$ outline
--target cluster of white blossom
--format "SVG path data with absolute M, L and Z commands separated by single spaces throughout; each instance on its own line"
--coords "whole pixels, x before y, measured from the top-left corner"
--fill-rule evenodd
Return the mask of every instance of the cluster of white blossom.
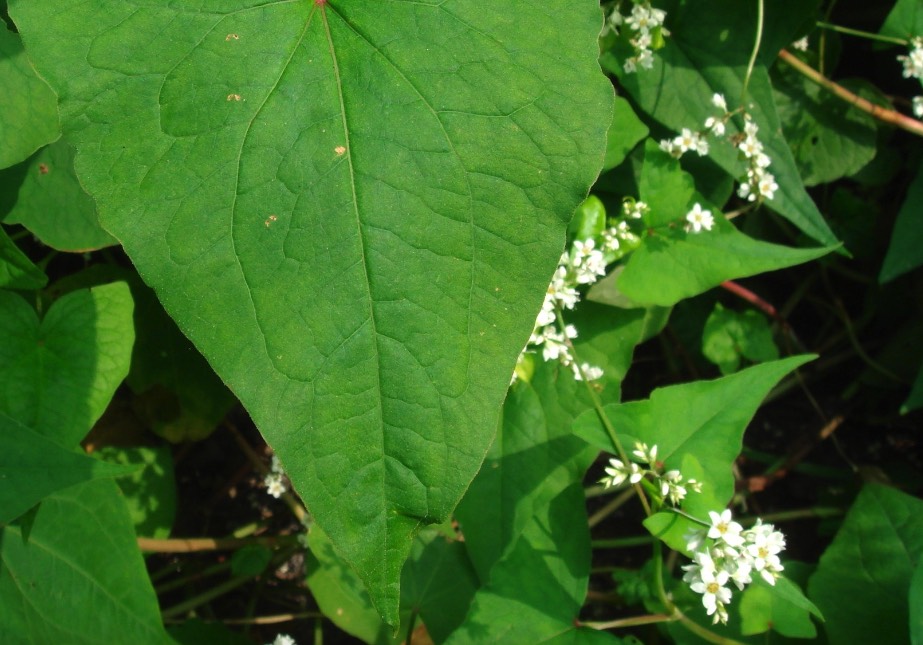
M 698 520 L 706 528 L 690 530 L 684 538 L 693 563 L 682 567 L 685 573 L 683 579 L 695 593 L 701 594 L 703 606 L 715 622 L 727 623 L 728 617 L 727 607 L 732 597 L 732 591 L 727 585 L 732 582 L 740 591 L 758 575 L 772 586 L 783 570 L 779 555 L 785 547 L 785 537 L 770 524 L 764 524 L 759 519 L 750 529 L 745 529 L 733 519 L 731 511 L 727 509 L 721 512 L 709 512 L 709 522 Z M 613 457 L 605 469 L 606 476 L 600 480 L 606 487 L 618 486 L 626 482 L 633 485 L 647 478 L 659 494 L 659 500 L 655 498 L 655 509 L 667 503 L 677 508 L 686 497 L 688 491 L 701 492 L 701 484 L 693 479 L 685 479 L 678 470 L 663 471 L 663 465 L 657 461 L 658 447 L 636 442 L 631 457 L 636 460 L 627 463 Z
M 286 634 L 278 634 L 272 643 L 267 645 L 296 645 L 295 639 L 290 636 Z
M 907 55 L 900 55 L 896 58 L 903 64 L 903 76 L 906 78 L 916 78 L 923 81 L 923 38 L 917 37 L 910 41 L 911 48 Z M 923 118 L 923 96 L 917 96 L 912 99 L 912 107 L 914 115 L 918 118 Z
M 744 133 L 730 137 L 731 141 L 748 164 L 745 178 L 741 179 L 737 194 L 742 198 L 753 202 L 758 198 L 772 199 L 778 187 L 774 175 L 768 171 L 771 161 L 757 135 L 759 128 L 748 113 L 744 112 Z M 704 135 L 709 134 L 719 138 L 726 136 L 726 125 L 733 113 L 728 111 L 726 101 L 723 95 L 717 93 L 712 96 L 712 104 L 721 112 L 717 115 L 708 117 L 704 123 L 704 130 L 697 132 L 685 127 L 677 137 L 660 141 L 660 148 L 676 158 L 691 150 L 697 152 L 700 156 L 708 154 L 710 147 Z
M 264 485 L 266 486 L 268 494 L 277 499 L 288 490 L 284 480 L 284 472 L 277 456 L 272 455 L 271 472 L 266 475 L 264 479 Z
M 662 26 L 667 12 L 652 7 L 650 2 L 640 2 L 632 4 L 631 12 L 627 15 L 620 12 L 620 2 L 615 5 L 607 18 L 605 30 L 618 34 L 621 27 L 626 28 L 630 31 L 628 38 L 630 44 L 634 50 L 634 54 L 624 62 L 623 67 L 626 73 L 635 73 L 639 67 L 650 70 L 653 66 L 653 50 L 655 46 L 655 40 L 662 43 L 662 38 L 668 36 L 669 32 Z
M 528 343 L 520 358 L 520 363 L 531 350 L 541 349 L 542 358 L 546 361 L 558 361 L 564 366 L 570 368 L 577 380 L 597 380 L 603 376 L 603 369 L 588 363 L 577 363 L 570 349 L 571 341 L 578 337 L 577 329 L 572 325 L 559 326 L 557 309 L 572 310 L 580 300 L 578 288 L 592 285 L 606 274 L 607 265 L 622 256 L 628 248 L 636 247 L 640 240 L 624 219 L 612 224 L 597 236 L 581 240 L 574 240 L 569 251 L 562 254 L 558 266 L 548 287 L 544 301 Z M 634 211 L 630 213 L 626 210 L 626 216 L 639 217 L 647 207 L 643 202 L 632 202 Z M 516 381 L 517 375 L 515 371 L 511 380 Z
M 806 52 L 809 48 L 810 44 L 808 36 L 805 36 L 800 39 L 795 41 L 791 44 L 792 48 L 793 48 L 799 51 Z
M 701 492 L 701 484 L 693 479 L 686 480 L 678 470 L 671 470 L 664 472 L 661 464 L 657 462 L 657 455 L 658 449 L 656 445 L 649 448 L 646 443 L 635 443 L 632 455 L 639 463 L 631 462 L 626 463 L 616 458 L 611 458 L 608 465 L 604 470 L 606 476 L 599 481 L 607 488 L 621 485 L 626 481 L 633 485 L 639 483 L 642 479 L 647 478 L 654 484 L 662 499 L 669 502 L 674 506 L 678 506 L 686 496 L 688 491 Z M 639 464 L 647 464 L 648 468 L 642 468 Z
M 752 528 L 746 530 L 738 523 L 734 521 L 730 510 L 726 509 L 721 513 L 709 512 L 710 525 L 707 529 L 690 531 L 686 536 L 687 548 L 692 554 L 693 563 L 682 567 L 685 572 L 683 579 L 694 592 L 702 594 L 702 602 L 709 616 L 713 616 L 713 623 L 728 621 L 727 607 L 732 597 L 732 591 L 727 585 L 732 582 L 740 591 L 753 580 L 755 573 L 772 586 L 783 570 L 779 555 L 785 547 L 785 537 L 770 524 L 763 524 L 759 519 Z

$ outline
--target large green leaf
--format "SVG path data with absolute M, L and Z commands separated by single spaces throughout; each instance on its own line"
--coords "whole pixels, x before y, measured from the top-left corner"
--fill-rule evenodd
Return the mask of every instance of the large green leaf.
M 878 485 L 867 485 L 853 504 L 833 542 L 821 557 L 817 570 L 809 582 L 809 597 L 823 612 L 827 636 L 832 645 L 869 642 L 883 645 L 908 643 L 910 619 L 908 600 L 914 568 L 919 565 L 923 548 L 923 501 L 896 490 Z
M 511 551 L 493 567 L 489 583 L 476 593 L 471 610 L 464 623 L 446 640 L 446 645 L 462 645 L 470 643 L 591 644 L 609 644 L 622 642 L 607 633 L 574 626 L 586 594 L 590 563 L 589 531 L 586 523 L 585 502 L 580 484 L 575 484 L 560 492 L 555 498 L 538 509 Z
M 500 428 L 483 466 L 456 510 L 456 516 L 462 526 L 469 554 L 482 581 L 489 579 L 491 568 L 516 541 L 535 513 L 567 487 L 581 480 L 599 451 L 571 433 L 573 418 L 594 406 L 585 384 L 574 379 L 570 370 L 555 362 L 544 362 L 535 355 L 536 366 L 531 378 L 514 383 L 504 405 Z M 586 302 L 566 318 L 580 330 L 575 345 L 576 358 L 606 370 L 604 377 L 592 385 L 603 403 L 617 402 L 620 395 L 620 383 L 628 369 L 635 346 L 660 330 L 667 317 L 662 310 L 658 314 L 642 310 L 622 310 Z
M 918 0 L 897 0 L 887 17 L 881 29 L 881 33 L 885 35 L 909 40 L 923 34 L 923 7 Z
M 29 645 L 51 643 L 82 645 L 129 642 L 141 645 L 163 645 L 172 642 L 163 630 L 158 604 L 137 545 L 133 527 L 114 481 L 99 480 L 78 485 L 45 499 L 38 510 L 27 539 L 17 525 L 7 525 L 0 533 L 0 629 L 5 645 Z
M 653 69 L 626 74 L 620 62 L 609 52 L 601 60 L 604 67 L 618 76 L 620 82 L 645 112 L 670 129 L 678 132 L 683 128 L 701 129 L 706 118 L 716 114 L 711 102 L 712 93 L 724 93 L 732 110 L 742 97 L 743 84 L 756 30 L 756 3 L 733 0 L 676 0 L 662 4 L 667 11 L 667 25 L 672 33 L 663 49 L 657 51 Z M 836 239 L 802 184 L 793 156 L 781 132 L 767 69 L 779 48 L 788 43 L 803 20 L 814 15 L 815 1 L 785 0 L 767 4 L 766 30 L 761 55 L 748 84 L 747 109 L 760 129 L 759 136 L 773 162 L 771 169 L 780 187 L 768 205 L 814 239 L 826 245 L 835 243 Z M 731 175 L 740 176 L 744 169 L 734 148 L 725 142 L 714 142 L 708 156 Z M 728 135 L 737 134 L 741 124 L 729 123 Z
M 121 282 L 69 293 L 55 302 L 41 320 L 33 307 L 17 294 L 0 290 L 0 396 L 0 410 L 64 446 L 77 444 L 102 414 L 116 389 L 128 372 L 134 335 L 132 321 L 132 299 L 127 285 Z
M 658 458 L 667 469 L 678 469 L 688 478 L 693 478 L 703 483 L 703 493 L 689 496 L 683 509 L 705 519 L 707 511 L 723 509 L 734 493 L 733 465 L 741 451 L 744 431 L 761 403 L 772 387 L 785 375 L 812 357 L 796 356 L 754 366 L 729 376 L 710 381 L 699 381 L 656 389 L 647 400 L 605 406 L 604 411 L 613 426 L 623 433 L 639 441 L 658 446 Z M 689 521 L 674 514 L 665 512 L 654 516 L 645 523 L 649 530 L 660 536 L 677 550 L 686 550 L 682 535 L 689 526 Z M 601 423 L 595 411 L 587 411 L 577 418 L 574 424 L 574 433 L 613 455 L 616 449 Z
M 34 290 L 42 288 L 47 282 L 47 277 L 42 270 L 35 266 L 7 234 L 3 227 L 0 227 L 0 288 L 22 290 Z
M 396 623 L 400 569 L 419 526 L 446 518 L 474 475 L 491 441 L 516 357 L 526 340 L 562 246 L 565 224 L 601 167 L 613 95 L 596 62 L 601 12 L 594 0 L 511 1 L 486 7 L 476 0 L 278 2 L 211 0 L 183 4 L 113 1 L 75 4 L 68 0 L 12 1 L 9 7 L 38 69 L 59 94 L 66 136 L 77 146 L 76 171 L 98 205 L 101 222 L 119 240 L 170 313 L 247 407 L 320 524 L 364 579 L 380 612 Z
M 92 250 L 116 244 L 116 240 L 100 227 L 94 202 L 84 191 L 74 173 L 73 164 L 74 148 L 65 141 L 61 140 L 47 146 L 30 158 L 25 178 L 19 186 L 17 200 L 11 211 L 2 218 L 8 224 L 20 223 L 47 245 L 58 250 L 75 252 Z M 3 180 L 16 178 L 9 176 L 0 176 L 0 187 L 8 189 Z
M 923 206 L 923 164 L 921 164 L 910 185 L 894 226 L 889 247 L 878 278 L 880 283 L 885 283 L 923 264 Z
M 134 467 L 106 463 L 69 450 L 0 412 L 0 525 L 13 520 L 52 493 L 92 479 L 118 476 L 136 471 Z
M 59 132 L 55 95 L 45 82 L 36 75 L 24 50 L 19 36 L 9 31 L 4 21 L 0 20 L 0 87 L 4 88 L 0 94 L 0 168 L 6 168 L 25 159 L 40 147 L 58 138 Z

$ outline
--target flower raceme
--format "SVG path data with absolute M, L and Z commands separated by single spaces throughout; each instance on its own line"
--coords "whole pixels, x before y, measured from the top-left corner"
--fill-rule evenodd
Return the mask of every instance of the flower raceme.
M 740 592 L 758 576 L 772 586 L 783 570 L 779 555 L 785 547 L 785 537 L 770 524 L 764 524 L 760 519 L 748 530 L 735 520 L 730 509 L 708 512 L 708 521 L 698 520 L 704 528 L 690 530 L 685 537 L 686 546 L 693 562 L 682 567 L 684 571 L 683 580 L 692 591 L 701 595 L 702 604 L 715 623 L 727 623 L 728 616 L 727 608 L 733 596 L 732 584 Z M 619 486 L 627 482 L 633 486 L 647 480 L 653 485 L 646 488 L 659 494 L 652 500 L 655 509 L 668 505 L 677 508 L 686 497 L 688 491 L 701 492 L 701 484 L 692 479 L 685 479 L 677 469 L 664 472 L 662 463 L 657 462 L 658 447 L 636 442 L 631 455 L 637 462 L 611 458 L 604 470 L 606 476 L 600 480 L 606 488 Z

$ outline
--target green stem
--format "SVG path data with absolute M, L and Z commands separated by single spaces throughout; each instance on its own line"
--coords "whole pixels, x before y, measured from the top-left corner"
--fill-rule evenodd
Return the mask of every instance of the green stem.
M 617 497 L 608 503 L 602 508 L 588 518 L 588 524 L 589 528 L 593 528 L 627 502 L 635 493 L 634 489 L 632 488 L 624 491 Z
M 581 626 L 602 631 L 605 630 L 616 629 L 675 621 L 674 617 L 664 614 L 652 614 L 601 622 L 580 622 Z
M 756 34 L 753 47 L 744 80 L 741 98 L 741 105 L 746 105 L 748 87 L 755 65 L 761 44 L 764 22 L 764 0 L 757 0 L 757 19 Z
M 181 615 L 214 599 L 250 581 L 252 578 L 248 576 L 242 576 L 233 578 L 221 584 L 211 588 L 206 591 L 162 611 L 162 617 L 166 619 Z
M 417 615 L 417 611 L 413 610 L 408 620 L 407 632 L 405 641 L 405 645 L 412 645 L 412 639 L 414 631 Z
M 215 564 L 200 571 L 194 572 L 173 580 L 171 580 L 155 587 L 155 591 L 159 595 L 181 587 L 193 581 L 201 579 L 230 569 L 231 565 L 230 559 L 227 561 Z
M 615 549 L 646 545 L 655 542 L 655 538 L 649 536 L 638 536 L 622 538 L 593 540 L 590 545 L 594 549 Z
M 670 506 L 664 506 L 665 510 L 669 511 L 681 516 L 703 526 L 710 527 L 711 525 L 710 523 L 695 517 L 685 512 L 678 508 Z
M 322 616 L 315 619 L 314 630 L 314 645 L 323 645 L 323 620 Z
M 738 521 L 745 526 L 754 524 L 758 518 L 765 522 L 770 522 L 774 523 L 805 519 L 822 519 L 836 517 L 840 516 L 844 514 L 844 509 L 833 507 L 816 507 L 812 508 L 800 509 L 767 514 L 757 518 L 742 518 Z
M 823 21 L 817 21 L 816 24 L 819 28 L 849 35 L 856 36 L 876 41 L 900 45 L 909 46 L 908 41 L 904 39 L 882 35 L 837 25 Z

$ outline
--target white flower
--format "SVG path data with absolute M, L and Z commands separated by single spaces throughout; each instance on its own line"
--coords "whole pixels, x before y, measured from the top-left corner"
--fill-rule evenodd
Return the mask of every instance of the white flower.
M 635 444 L 632 454 L 642 462 L 652 465 L 656 463 L 656 458 L 658 449 L 656 445 L 649 448 L 647 444 L 639 442 Z
M 613 486 L 617 486 L 628 480 L 630 484 L 635 484 L 641 481 L 645 473 L 637 464 L 630 462 L 627 465 L 620 460 L 615 458 L 611 458 L 608 466 L 603 471 L 609 476 L 604 478 L 599 481 L 605 484 L 606 488 Z
M 683 538 L 686 543 L 687 550 L 692 553 L 698 552 L 705 542 L 706 536 L 706 531 L 700 529 L 690 528 L 683 537 Z
M 727 622 L 727 613 L 725 607 L 731 600 L 731 590 L 725 587 L 730 577 L 727 571 L 717 568 L 708 553 L 700 552 L 696 554 L 697 569 L 690 584 L 692 591 L 702 594 L 702 602 L 708 615 L 716 615 L 715 621 Z
M 914 77 L 913 78 L 923 79 L 923 39 L 919 38 L 915 38 L 911 41 L 912 47 L 907 56 L 898 56 L 897 58 L 903 65 L 903 76 L 906 78 Z
M 661 495 L 670 500 L 674 506 L 678 505 L 686 496 L 687 490 L 683 484 L 683 480 L 682 476 L 678 470 L 670 470 L 663 474 L 661 478 Z
M 267 488 L 267 493 L 277 499 L 288 490 L 282 479 L 282 475 L 279 473 L 268 473 L 264 479 L 264 483 Z
M 720 137 L 725 134 L 726 128 L 724 120 L 713 117 L 708 117 L 704 123 L 704 127 L 715 136 Z
M 714 93 L 712 99 L 712 104 L 716 107 L 722 110 L 727 114 L 727 106 L 725 98 L 722 93 Z
M 923 118 L 923 96 L 917 96 L 912 99 L 912 108 L 914 114 L 918 119 Z
M 807 36 L 806 36 L 792 43 L 792 48 L 803 52 L 808 50 L 809 46 L 809 40 Z
M 577 368 L 576 363 L 574 366 L 574 374 L 575 380 L 579 381 L 583 380 L 584 375 L 589 383 L 590 382 L 600 379 L 604 375 L 604 371 L 601 367 L 594 366 L 588 363 L 584 362 Z
M 275 639 L 271 645 L 296 645 L 296 641 L 290 636 L 286 634 L 278 634 Z
M 772 199 L 774 195 L 775 191 L 779 189 L 778 185 L 775 181 L 774 176 L 770 173 L 766 172 L 759 180 L 757 186 L 759 195 L 767 199 Z
M 703 230 L 710 231 L 714 225 L 714 219 L 710 211 L 703 210 L 700 203 L 695 203 L 694 207 L 686 214 L 687 225 L 687 229 L 694 233 L 697 233 Z
M 712 511 L 708 513 L 711 521 L 711 526 L 707 532 L 707 536 L 712 539 L 721 540 L 727 545 L 731 547 L 737 547 L 743 545 L 745 541 L 744 537 L 741 535 L 742 527 L 739 523 L 733 521 L 730 509 L 725 509 L 721 514 Z

